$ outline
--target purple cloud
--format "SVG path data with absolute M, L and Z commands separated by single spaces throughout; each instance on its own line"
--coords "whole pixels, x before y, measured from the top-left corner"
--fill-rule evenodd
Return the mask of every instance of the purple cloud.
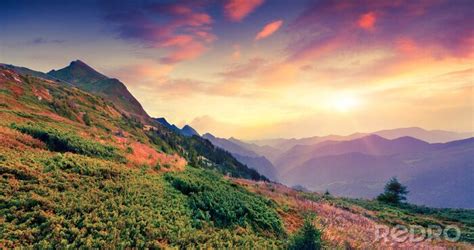
M 441 1 L 437 0 L 419 1 L 400 0 L 396 1 L 335 1 L 323 0 L 313 4 L 297 17 L 295 21 L 288 26 L 287 30 L 294 39 L 290 43 L 287 49 L 290 60 L 311 59 L 342 49 L 352 50 L 365 46 L 393 46 L 396 50 L 400 40 L 409 40 L 421 47 L 432 48 L 436 56 L 442 56 L 447 54 L 460 57 L 472 55 L 474 42 L 474 30 L 471 26 L 474 22 L 474 2 L 467 0 Z
M 159 59 L 163 63 L 172 64 L 187 60 L 193 59 L 199 56 L 207 50 L 207 46 L 217 38 L 212 32 L 212 28 L 213 18 L 204 11 L 205 5 L 189 1 L 177 1 L 172 3 L 163 3 L 155 2 L 143 4 L 133 3 L 129 3 L 122 5 L 117 5 L 106 2 L 103 5 L 106 20 L 114 25 L 116 31 L 121 39 L 137 41 L 148 47 L 165 49 L 168 53 Z
M 61 44 L 65 42 L 65 40 L 55 39 L 47 39 L 42 37 L 38 37 L 28 42 L 28 44 L 35 45 L 52 44 Z

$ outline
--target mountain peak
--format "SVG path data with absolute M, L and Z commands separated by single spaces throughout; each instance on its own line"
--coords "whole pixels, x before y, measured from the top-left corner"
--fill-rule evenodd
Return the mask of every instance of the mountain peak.
M 91 66 L 89 66 L 85 63 L 82 61 L 78 59 L 77 59 L 73 61 L 71 61 L 70 66 L 74 65 L 78 65 L 90 67 Z
M 181 133 L 185 136 L 191 136 L 195 135 L 199 136 L 199 134 L 195 129 L 188 125 L 186 125 L 181 129 Z
M 365 141 L 389 141 L 389 140 L 383 137 L 376 134 L 369 134 L 369 135 L 362 137 L 358 139 L 354 139 L 356 140 Z
M 68 66 L 58 70 L 51 70 L 47 75 L 71 84 L 85 91 L 100 95 L 103 97 L 107 98 L 128 115 L 137 116 L 143 121 L 149 118 L 149 117 L 141 105 L 128 90 L 124 84 L 117 79 L 110 78 L 100 73 L 79 59 L 71 62 Z
M 86 82 L 90 84 L 92 83 L 109 79 L 109 78 L 95 70 L 95 69 L 80 60 L 75 60 L 70 63 L 67 67 L 57 70 L 52 70 L 49 72 L 47 74 L 60 79 L 71 83 L 77 85 L 78 83 L 82 83 Z
M 84 62 L 78 59 L 77 60 L 71 61 L 68 67 L 73 68 L 77 68 L 90 71 L 95 73 L 100 74 L 99 72 L 98 72 L 93 68 Z
M 202 137 L 206 139 L 215 139 L 216 137 L 215 136 L 208 132 L 208 133 L 203 134 Z

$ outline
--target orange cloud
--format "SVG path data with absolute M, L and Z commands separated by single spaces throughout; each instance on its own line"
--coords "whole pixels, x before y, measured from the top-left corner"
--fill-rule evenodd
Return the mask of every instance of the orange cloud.
M 274 21 L 265 25 L 261 31 L 256 35 L 255 40 L 259 40 L 267 37 L 271 35 L 275 32 L 282 26 L 283 22 L 283 20 L 276 20 L 278 21 Z
M 206 51 L 207 49 L 202 43 L 194 41 L 189 42 L 179 46 L 167 56 L 160 59 L 161 62 L 167 64 L 173 64 L 182 61 L 194 59 L 198 57 Z
M 226 15 L 228 19 L 235 22 L 240 21 L 253 11 L 262 4 L 263 4 L 264 0 L 230 0 L 225 4 L 224 9 L 225 15 Z
M 133 87 L 139 85 L 145 85 L 162 81 L 168 78 L 169 74 L 174 70 L 175 66 L 171 65 L 167 65 L 159 64 L 152 60 L 145 60 L 144 62 L 125 66 L 117 68 L 106 73 L 123 81 L 129 86 Z
M 374 12 L 368 12 L 368 13 L 361 15 L 357 23 L 360 28 L 367 30 L 373 30 L 374 27 L 376 22 L 376 16 Z
M 233 51 L 231 55 L 232 60 L 236 60 L 235 61 L 240 59 L 241 57 L 241 49 L 239 44 L 235 44 L 234 46 L 233 44 Z

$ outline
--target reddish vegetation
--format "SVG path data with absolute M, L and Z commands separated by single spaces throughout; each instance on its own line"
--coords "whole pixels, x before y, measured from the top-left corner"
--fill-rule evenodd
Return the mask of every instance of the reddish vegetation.
M 171 170 L 183 170 L 187 163 L 185 159 L 176 154 L 170 155 L 163 153 L 157 151 L 151 147 L 145 144 L 138 142 L 133 142 L 127 146 L 132 149 L 132 153 L 127 154 L 127 160 L 137 165 L 145 165 L 154 166 L 159 165 L 165 168 L 160 168 L 166 171 Z
M 39 89 L 34 86 L 32 86 L 32 91 L 35 96 L 40 100 L 45 100 L 49 102 L 51 102 L 53 99 L 48 90 L 44 88 L 39 88 Z
M 0 127 L 0 146 L 17 150 L 24 150 L 28 148 L 40 148 L 44 149 L 45 148 L 45 144 L 39 140 L 35 139 L 28 135 L 24 134 L 12 129 L 1 126 Z
M 317 216 L 317 227 L 323 229 L 323 240 L 330 243 L 333 247 L 346 247 L 368 249 L 368 248 L 413 249 L 442 249 L 454 247 L 461 248 L 468 248 L 461 243 L 453 243 L 445 241 L 436 242 L 436 246 L 431 242 L 418 242 L 420 243 L 405 242 L 401 243 L 389 240 L 385 241 L 375 241 L 375 231 L 377 226 L 382 226 L 379 223 L 367 217 L 371 212 L 361 207 L 355 206 L 348 211 L 334 206 L 324 201 L 316 202 L 306 199 L 300 195 L 300 193 L 283 185 L 263 182 L 258 182 L 242 179 L 233 179 L 233 181 L 247 188 L 249 191 L 263 195 L 275 201 L 282 207 L 287 207 L 286 211 L 279 211 L 284 223 L 286 229 L 290 234 L 302 226 L 304 214 L 308 212 L 314 212 Z M 353 211 L 361 211 L 357 214 Z

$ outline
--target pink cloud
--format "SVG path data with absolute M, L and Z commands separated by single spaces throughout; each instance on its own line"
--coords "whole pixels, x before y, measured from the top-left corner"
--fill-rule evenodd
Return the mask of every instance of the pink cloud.
M 374 12 L 369 12 L 360 16 L 357 22 L 358 26 L 363 29 L 368 30 L 373 30 L 376 22 L 376 16 Z
M 296 18 L 294 22 L 288 24 L 289 35 L 291 40 L 287 47 L 290 60 L 312 60 L 339 51 L 350 51 L 363 50 L 369 47 L 376 47 L 400 51 L 406 54 L 422 51 L 435 57 L 453 56 L 458 57 L 465 57 L 473 55 L 474 33 L 469 23 L 471 23 L 473 1 L 411 1 L 407 0 L 389 1 L 372 1 L 368 0 L 354 1 L 339 1 L 321 0 L 313 3 Z M 378 32 L 370 32 L 370 36 L 365 32 L 359 30 L 374 31 Z M 407 37 L 411 40 L 399 40 Z
M 155 84 L 159 82 L 164 81 L 168 79 L 169 75 L 174 69 L 175 65 L 163 65 L 158 63 L 154 60 L 146 60 L 139 63 L 122 66 L 105 72 L 106 74 L 117 78 L 122 80 L 129 86 L 134 87 L 142 85 L 148 85 Z
M 239 44 L 236 44 L 232 46 L 233 50 L 233 51 L 231 55 L 231 59 L 236 61 L 237 59 L 238 61 L 241 57 L 241 49 Z
M 227 18 L 235 22 L 240 21 L 262 4 L 263 4 L 264 0 L 229 0 L 224 6 L 224 11 Z
M 283 20 L 278 20 L 269 23 L 264 26 L 260 32 L 256 35 L 255 40 L 259 40 L 268 37 L 277 31 L 282 26 L 283 22 Z
M 161 58 L 160 61 L 163 63 L 168 64 L 172 64 L 183 61 L 194 59 L 198 57 L 206 51 L 207 49 L 201 42 L 191 41 L 190 42 L 183 45 L 179 46 L 172 51 L 171 53 L 166 56 Z
M 204 5 L 189 1 L 178 1 L 174 3 L 132 4 L 128 6 L 117 5 L 106 10 L 107 16 L 105 18 L 115 24 L 120 38 L 130 40 L 134 40 L 143 43 L 146 47 L 162 49 L 165 55 L 160 58 L 161 63 L 172 64 L 196 58 L 203 54 L 208 48 L 211 43 L 216 40 L 216 36 L 212 33 L 212 29 L 211 25 L 213 21 L 212 17 L 204 11 Z
M 240 64 L 235 64 L 230 66 L 226 71 L 218 73 L 218 75 L 222 76 L 223 78 L 230 79 L 240 79 L 247 78 L 252 76 L 261 68 L 267 63 L 264 59 L 260 58 L 253 58 L 248 61 L 248 62 Z

